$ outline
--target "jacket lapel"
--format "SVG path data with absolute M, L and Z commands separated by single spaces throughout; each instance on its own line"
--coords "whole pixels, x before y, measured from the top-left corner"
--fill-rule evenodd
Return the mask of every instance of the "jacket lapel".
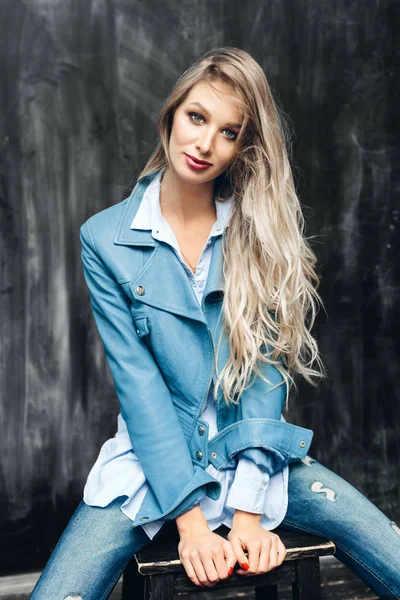
M 130 228 L 146 189 L 156 174 L 152 173 L 139 181 L 128 198 L 114 238 L 114 244 L 136 247 L 155 247 L 147 261 L 138 273 L 134 275 L 130 284 L 134 298 L 145 304 L 189 318 L 208 323 L 203 307 L 207 314 L 206 305 L 207 299 L 217 293 L 217 298 L 222 295 L 224 290 L 223 281 L 221 235 L 214 240 L 212 259 L 202 301 L 202 308 L 199 304 L 184 268 L 170 246 L 153 238 L 150 230 L 136 230 Z

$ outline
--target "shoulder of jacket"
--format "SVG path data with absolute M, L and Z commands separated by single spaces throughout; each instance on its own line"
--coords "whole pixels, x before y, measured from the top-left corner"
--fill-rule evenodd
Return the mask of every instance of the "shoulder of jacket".
M 80 227 L 81 233 L 84 236 L 84 230 L 88 231 L 91 241 L 97 246 L 107 245 L 113 242 L 117 229 L 125 209 L 126 205 L 131 197 L 131 194 L 128 197 L 118 203 L 100 211 L 89 217 Z

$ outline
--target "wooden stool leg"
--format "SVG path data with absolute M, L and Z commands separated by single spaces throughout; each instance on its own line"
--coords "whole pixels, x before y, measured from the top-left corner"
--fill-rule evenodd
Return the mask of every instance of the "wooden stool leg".
M 255 600 L 278 600 L 278 589 L 277 585 L 272 585 L 270 586 L 260 586 L 255 588 Z
M 137 562 L 134 555 L 124 570 L 122 582 L 122 600 L 141 600 L 144 596 L 144 585 L 145 577 L 138 572 L 138 567 Z
M 297 581 L 292 584 L 293 600 L 321 600 L 321 587 L 320 572 L 319 557 L 311 558 L 296 561 L 296 567 Z
M 145 577 L 145 587 L 144 600 L 174 600 L 174 594 L 176 574 L 173 573 L 169 574 L 164 573 L 159 575 L 150 575 Z

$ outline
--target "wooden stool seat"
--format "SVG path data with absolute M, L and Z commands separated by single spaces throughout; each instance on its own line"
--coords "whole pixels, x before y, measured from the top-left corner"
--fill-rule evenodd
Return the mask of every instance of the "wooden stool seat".
M 182 594 L 218 595 L 218 591 L 228 590 L 232 592 L 231 596 L 224 595 L 225 598 L 235 597 L 235 593 L 247 590 L 254 590 L 255 600 L 276 600 L 278 596 L 277 583 L 292 583 L 293 600 L 319 600 L 321 596 L 321 586 L 319 564 L 319 557 L 335 554 L 335 546 L 332 541 L 315 535 L 285 531 L 278 528 L 273 531 L 282 539 L 287 551 L 285 559 L 279 567 L 262 575 L 252 576 L 241 576 L 234 573 L 226 580 L 219 581 L 214 587 L 205 589 L 194 585 L 187 576 L 184 568 L 180 561 L 177 546 L 180 538 L 175 525 L 164 526 L 158 537 L 134 556 L 124 573 L 123 582 L 123 600 L 172 600 Z M 226 539 L 229 532 L 227 527 L 222 526 L 214 531 Z

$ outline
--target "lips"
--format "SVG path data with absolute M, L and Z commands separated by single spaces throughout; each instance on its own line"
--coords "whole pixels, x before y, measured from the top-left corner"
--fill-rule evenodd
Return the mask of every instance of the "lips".
M 199 159 L 189 154 L 185 153 L 185 155 L 192 159 L 194 162 L 200 165 L 205 165 L 210 166 L 213 164 L 209 162 Z

